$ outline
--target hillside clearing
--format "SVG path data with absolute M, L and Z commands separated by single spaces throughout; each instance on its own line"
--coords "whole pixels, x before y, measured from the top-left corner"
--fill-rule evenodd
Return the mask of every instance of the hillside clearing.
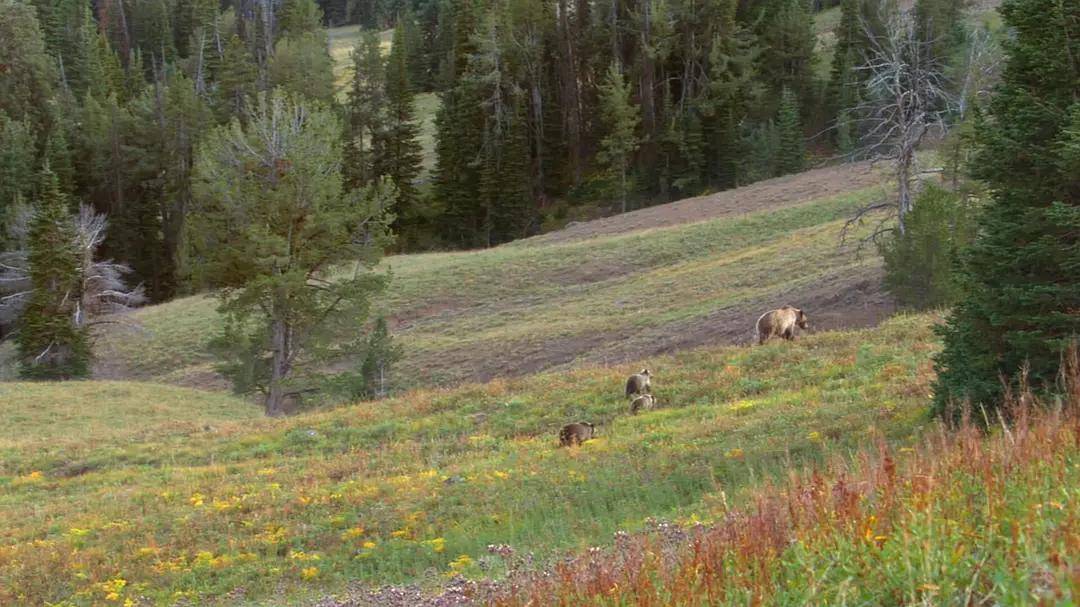
M 395 374 L 399 387 L 448 385 L 586 364 L 634 360 L 694 345 L 744 343 L 751 338 L 753 322 L 763 310 L 790 303 L 804 307 L 817 329 L 870 326 L 892 312 L 891 300 L 880 290 L 881 260 L 874 254 L 840 246 L 839 231 L 854 209 L 883 196 L 876 174 L 863 165 L 822 169 L 571 227 L 555 233 L 481 251 L 406 255 L 387 258 L 382 266 L 393 273 L 390 289 L 376 305 L 387 316 L 406 355 Z M 142 328 L 110 328 L 99 345 L 96 377 L 160 382 L 195 387 L 224 389 L 228 387 L 215 372 L 205 344 L 220 330 L 213 297 L 195 296 L 140 310 L 133 315 Z
M 342 587 L 348 581 L 437 583 L 448 572 L 499 574 L 481 569 L 487 544 L 508 544 L 541 558 L 606 542 L 615 530 L 637 530 L 649 516 L 687 517 L 722 490 L 735 503 L 761 477 L 847 451 L 878 435 L 909 444 L 923 423 L 934 343 L 929 316 L 894 318 L 876 330 L 818 334 L 793 343 L 693 350 L 651 360 L 661 408 L 629 418 L 621 392 L 623 377 L 643 362 L 465 386 L 453 391 L 417 391 L 392 399 L 282 420 L 223 421 L 169 439 L 140 432 L 132 419 L 130 435 L 91 446 L 64 442 L 45 454 L 24 448 L 5 455 L 0 470 L 0 517 L 12 523 L 0 530 L 0 604 L 67 600 L 77 605 L 99 602 L 121 579 L 120 598 L 144 595 L 159 603 L 185 597 L 198 604 L 241 588 L 252 601 L 290 602 Z M 554 433 L 563 422 L 586 418 L 599 424 L 600 438 L 577 450 L 557 449 Z M 41 429 L 30 422 L 20 431 L 32 435 Z

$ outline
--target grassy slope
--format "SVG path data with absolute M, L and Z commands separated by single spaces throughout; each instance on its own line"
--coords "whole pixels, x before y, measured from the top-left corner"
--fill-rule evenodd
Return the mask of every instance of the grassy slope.
M 873 331 L 819 334 L 793 343 L 689 351 L 651 361 L 662 408 L 629 418 L 621 394 L 623 376 L 641 363 L 467 386 L 451 391 L 420 391 L 391 400 L 279 421 L 222 421 L 165 437 L 154 432 L 155 422 L 124 412 L 120 399 L 101 399 L 99 416 L 126 429 L 89 446 L 74 432 L 68 441 L 19 444 L 20 437 L 39 434 L 44 417 L 4 430 L 4 440 L 21 446 L 4 452 L 0 476 L 0 546 L 0 604 L 69 600 L 78 605 L 145 594 L 159 601 L 180 596 L 219 596 L 241 586 L 252 599 L 297 597 L 330 591 L 353 579 L 381 582 L 436 579 L 458 569 L 475 576 L 487 544 L 505 543 L 542 557 L 607 541 L 616 529 L 637 529 L 648 516 L 685 516 L 706 507 L 721 489 L 733 501 L 760 475 L 855 448 L 878 433 L 907 443 L 921 425 L 934 345 L 929 317 L 900 317 Z M 601 438 L 577 450 L 557 449 L 554 434 L 561 423 L 585 418 L 599 423 Z M 194 395 L 178 408 L 203 407 Z
M 1050 409 L 1009 406 L 1014 415 L 1008 431 L 993 430 L 988 438 L 982 428 L 966 425 L 948 432 L 932 432 L 917 449 L 870 445 L 855 458 L 835 461 L 811 471 L 792 471 L 785 482 L 758 490 L 749 509 L 717 503 L 711 523 L 682 526 L 655 525 L 640 536 L 622 536 L 613 549 L 587 552 L 561 562 L 555 576 L 510 557 L 512 573 L 491 592 L 488 586 L 466 584 L 466 591 L 480 596 L 483 604 L 511 607 L 573 605 L 716 607 L 728 605 L 1076 605 L 1080 592 L 1080 444 L 1076 439 L 1080 411 L 1075 366 L 1065 395 Z
M 645 353 L 680 345 L 673 342 L 679 335 L 704 329 L 734 331 L 738 338 L 718 335 L 716 341 L 743 341 L 765 302 L 778 305 L 794 292 L 856 276 L 874 276 L 881 262 L 874 255 L 857 256 L 836 246 L 839 229 L 855 207 L 878 195 L 875 187 L 744 215 L 557 244 L 536 244 L 529 240 L 485 251 L 398 256 L 385 261 L 395 278 L 379 306 L 395 317 L 394 331 L 407 353 L 397 375 L 408 385 L 427 385 L 542 370 L 582 361 L 602 362 L 638 358 Z M 216 384 L 205 345 L 219 327 L 213 298 L 198 296 L 140 310 L 135 315 L 143 330 L 112 332 L 101 346 L 101 359 L 112 361 L 108 376 L 200 386 Z M 717 310 L 727 310 L 738 319 L 732 325 L 711 320 Z

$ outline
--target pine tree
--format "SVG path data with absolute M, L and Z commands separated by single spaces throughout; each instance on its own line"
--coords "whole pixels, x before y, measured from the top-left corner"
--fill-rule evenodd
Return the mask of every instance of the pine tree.
M 813 29 L 813 21 L 802 0 L 772 0 L 766 9 L 766 18 L 762 21 L 760 37 L 762 42 L 759 71 L 770 90 L 780 93 L 784 87 L 791 89 L 804 104 L 812 98 L 813 90 L 812 62 L 816 39 Z
M 376 321 L 367 341 L 363 361 L 361 365 L 361 376 L 363 387 L 361 396 L 367 398 L 382 398 L 388 395 L 391 382 L 391 373 L 393 365 L 402 358 L 401 347 L 395 343 L 389 331 L 385 317 L 380 316 Z
M 6 244 L 10 244 L 11 228 L 18 209 L 31 193 L 34 185 L 35 150 L 34 133 L 28 119 L 18 121 L 10 119 L 0 110 L 0 251 L 4 250 Z
M 31 222 L 28 240 L 28 258 L 31 292 L 20 321 L 17 342 L 21 376 L 28 379 L 59 380 L 86 377 L 89 373 L 90 347 L 87 329 L 80 321 L 82 276 L 74 226 L 64 197 L 58 187 L 56 176 L 46 167 L 41 180 L 41 194 Z
M 371 183 L 376 177 L 372 146 L 378 132 L 385 123 L 386 111 L 385 83 L 386 68 L 377 34 L 369 31 L 364 33 L 352 52 L 353 75 L 345 106 L 345 119 L 343 155 L 343 174 L 348 187 L 358 187 Z
M 609 68 L 605 81 L 600 87 L 600 105 L 602 112 L 602 118 L 607 133 L 600 143 L 600 150 L 596 157 L 605 166 L 616 182 L 616 189 L 622 213 L 627 211 L 627 197 L 632 189 L 629 171 L 632 156 L 639 146 L 640 141 L 636 133 L 640 120 L 639 109 L 632 104 L 630 87 L 617 64 L 612 64 Z
M 418 138 L 419 128 L 414 116 L 414 96 L 409 77 L 409 57 L 411 50 L 407 44 L 406 25 L 400 21 L 394 31 L 391 51 L 387 60 L 385 80 L 386 118 L 381 128 L 373 136 L 374 166 L 373 172 L 377 175 L 389 177 L 398 189 L 397 218 L 394 226 L 400 242 L 405 246 L 418 240 L 420 236 L 417 232 L 425 219 L 415 182 L 421 171 L 422 151 Z
M 284 415 L 286 399 L 305 390 L 323 372 L 311 364 L 336 336 L 351 331 L 366 320 L 370 297 L 384 285 L 386 277 L 360 270 L 373 268 L 392 241 L 388 231 L 395 191 L 387 179 L 360 190 L 344 190 L 341 173 L 341 126 L 336 116 L 319 104 L 277 91 L 260 96 L 244 127 L 237 122 L 211 130 L 198 150 L 194 177 L 195 201 L 188 232 L 193 257 L 202 261 L 198 276 L 205 286 L 222 287 L 220 310 L 228 317 L 226 330 L 215 343 L 222 358 L 221 369 L 240 391 L 264 391 L 267 415 Z M 348 276 L 338 276 L 335 269 L 347 265 L 358 270 Z
M 781 95 L 781 99 L 776 122 L 778 131 L 779 143 L 776 165 L 779 175 L 801 172 L 804 167 L 806 153 L 804 135 L 799 115 L 799 107 L 798 100 L 793 92 L 789 88 L 784 88 Z
M 217 75 L 217 113 L 223 122 L 232 117 L 243 117 L 248 97 L 254 95 L 257 89 L 258 68 L 250 51 L 239 36 L 232 35 L 225 46 L 222 56 L 220 69 Z
M 475 80 L 467 77 L 469 58 L 476 53 L 477 9 L 474 0 L 454 0 L 444 5 L 444 14 L 450 34 L 447 42 L 451 48 L 442 64 L 442 81 L 447 87 L 440 97 L 441 104 L 435 120 L 436 128 L 436 167 L 434 173 L 434 199 L 445 209 L 440 222 L 445 240 L 458 246 L 467 247 L 486 246 L 489 224 L 487 210 L 476 195 L 480 185 L 480 168 L 477 161 L 483 142 L 484 123 L 483 98 Z
M 1006 0 L 1000 11 L 1014 34 L 1006 46 L 1007 58 L 1002 81 L 990 103 L 990 118 L 977 127 L 980 146 L 974 166 L 993 194 L 983 213 L 979 234 L 964 265 L 965 298 L 952 313 L 943 331 L 944 349 L 936 359 L 935 402 L 939 413 L 956 413 L 954 406 L 965 402 L 991 408 L 999 402 L 1003 380 L 1015 386 L 1026 364 L 1030 382 L 1037 389 L 1053 388 L 1063 349 L 1080 334 L 1080 277 L 1080 249 L 1076 246 L 1080 225 L 1080 191 L 1076 177 L 1080 164 L 1080 67 L 1080 37 L 1070 34 L 1065 24 L 1080 22 L 1080 4 L 1043 0 Z
M 866 39 L 860 7 L 864 4 L 863 0 L 841 0 L 841 19 L 836 31 L 837 40 L 835 45 L 827 93 L 828 112 L 835 122 L 835 142 L 842 153 L 850 153 L 853 147 L 854 129 L 850 112 L 859 102 L 861 79 L 857 69 L 864 61 Z
M 322 31 L 323 12 L 314 0 L 285 0 L 280 11 L 281 15 L 278 22 L 278 31 L 281 37 L 298 37 L 307 33 L 316 33 Z
M 270 62 L 269 69 L 270 83 L 272 87 L 280 87 L 291 93 L 304 96 L 329 105 L 334 103 L 335 85 L 333 70 L 333 60 L 329 54 L 326 32 L 321 30 L 313 32 L 305 32 L 291 35 L 279 41 L 275 47 L 275 53 Z
M 52 58 L 46 51 L 45 43 L 33 6 L 17 0 L 0 0 L 0 60 L 3 70 L 0 74 L 0 108 L 10 119 L 19 120 L 29 117 L 37 133 L 43 130 L 47 120 L 48 101 L 51 97 L 55 75 Z

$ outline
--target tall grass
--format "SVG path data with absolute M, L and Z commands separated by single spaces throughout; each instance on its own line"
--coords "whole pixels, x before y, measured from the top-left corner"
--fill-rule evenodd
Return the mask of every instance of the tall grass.
M 619 534 L 611 549 L 593 550 L 547 569 L 535 568 L 503 551 L 512 573 L 501 585 L 469 585 L 463 593 L 478 602 L 499 607 L 602 605 L 622 606 L 815 605 L 1075 605 L 1080 598 L 1080 367 L 1075 351 L 1067 358 L 1064 395 L 1042 404 L 1028 391 L 1006 402 L 1008 425 L 992 419 L 991 436 L 985 436 L 984 426 L 965 419 L 958 428 L 930 432 L 918 447 L 896 449 L 879 439 L 852 458 L 834 459 L 829 465 L 791 473 L 784 483 L 759 489 L 747 507 L 728 508 L 722 498 L 712 513 L 716 522 L 681 525 L 654 522 L 649 531 L 635 535 Z

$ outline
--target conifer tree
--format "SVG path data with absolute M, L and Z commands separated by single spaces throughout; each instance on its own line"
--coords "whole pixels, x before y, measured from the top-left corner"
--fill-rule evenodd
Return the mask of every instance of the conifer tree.
M 59 189 L 55 175 L 46 167 L 41 178 L 41 194 L 35 208 L 28 236 L 28 256 L 30 293 L 19 324 L 17 340 L 20 376 L 28 379 L 59 380 L 85 377 L 89 374 L 90 352 L 89 336 L 81 321 L 82 283 L 81 268 L 74 227 L 64 196 Z
M 393 341 L 385 317 L 380 316 L 376 320 L 374 326 L 366 344 L 363 361 L 361 365 L 361 376 L 363 388 L 362 396 L 366 398 L 383 398 L 389 393 L 392 367 L 402 356 L 401 347 Z
M 372 182 L 376 177 L 372 147 L 378 132 L 385 124 L 386 110 L 386 68 L 377 34 L 370 31 L 364 33 L 352 52 L 353 74 L 346 101 L 343 155 L 343 174 L 348 187 L 359 187 Z
M 417 231 L 424 220 L 424 213 L 415 182 L 421 171 L 422 151 L 418 138 L 419 127 L 415 119 L 414 96 L 410 80 L 410 50 L 406 36 L 406 23 L 399 22 L 394 31 L 391 51 L 387 60 L 385 82 L 386 118 L 380 129 L 373 134 L 374 171 L 376 175 L 389 177 L 398 189 L 397 218 L 394 226 L 400 242 L 406 246 L 419 238 Z
M 241 38 L 234 34 L 228 40 L 224 47 L 220 69 L 217 75 L 217 111 L 220 120 L 225 121 L 234 116 L 243 117 L 248 97 L 257 91 L 258 67 L 250 51 Z
M 291 35 L 279 41 L 275 46 L 275 53 L 270 61 L 269 70 L 270 83 L 272 87 L 280 87 L 293 94 L 302 95 L 330 106 L 334 102 L 335 86 L 333 71 L 333 61 L 328 51 L 327 36 L 323 30 L 312 32 L 305 32 Z
M 600 141 L 600 151 L 597 156 L 615 180 L 617 194 L 622 212 L 627 212 L 627 197 L 632 189 L 629 172 L 632 156 L 641 143 L 636 132 L 640 121 L 640 116 L 637 109 L 632 102 L 630 87 L 617 64 L 612 64 L 609 68 L 605 81 L 600 87 L 600 106 L 607 135 Z
M 813 21 L 802 0 L 771 0 L 766 9 L 766 16 L 761 25 L 762 52 L 760 58 L 761 63 L 759 71 L 770 90 L 780 93 L 784 87 L 791 89 L 804 104 L 810 99 L 813 92 L 812 60 L 816 39 L 813 29 Z
M 35 163 L 35 149 L 34 134 L 29 120 L 11 120 L 0 109 L 0 251 L 10 244 L 11 228 L 18 208 L 27 200 L 33 189 L 33 179 Z
M 803 171 L 806 153 L 804 135 L 799 115 L 799 104 L 794 92 L 785 87 L 782 92 L 781 99 L 776 121 L 779 140 L 778 157 L 776 163 L 777 171 L 781 175 Z
M 322 30 L 323 13 L 318 4 L 313 0 L 285 0 L 280 10 L 281 16 L 278 21 L 278 31 L 281 37 L 298 37 L 304 34 L 318 32 Z
M 52 58 L 47 52 L 41 29 L 33 6 L 18 0 L 0 0 L 0 62 L 3 66 L 3 71 L 0 75 L 0 108 L 10 119 L 19 120 L 29 117 L 36 130 L 43 129 L 48 117 L 47 113 L 48 101 L 52 95 L 55 75 Z
M 192 257 L 203 262 L 198 278 L 207 286 L 222 288 L 220 309 L 227 317 L 226 331 L 215 342 L 222 359 L 221 371 L 231 378 L 238 392 L 263 391 L 268 416 L 284 415 L 287 398 L 307 390 L 322 372 L 313 364 L 328 347 L 332 336 L 352 331 L 366 320 L 370 296 L 382 287 L 386 278 L 369 271 L 392 241 L 388 228 L 395 191 L 387 179 L 360 190 L 344 189 L 341 173 L 341 126 L 335 115 L 319 104 L 278 91 L 261 95 L 243 127 L 239 121 L 210 131 L 201 147 L 195 165 L 195 204 L 188 231 Z M 347 266 L 356 270 L 349 276 L 339 276 L 337 269 Z
M 975 162 L 976 176 L 986 181 L 993 194 L 983 213 L 979 234 L 964 264 L 965 296 L 943 328 L 944 349 L 936 359 L 935 402 L 940 413 L 955 413 L 955 406 L 967 401 L 975 406 L 994 407 L 999 401 L 1004 382 L 1015 385 L 1026 365 L 1030 382 L 1037 390 L 1054 386 L 1063 349 L 1080 334 L 1080 277 L 1080 250 L 1076 245 L 1080 224 L 1080 191 L 1077 179 L 1080 157 L 1080 37 L 1070 32 L 1068 24 L 1080 23 L 1080 4 L 1050 0 L 1006 0 L 1000 11 L 1014 35 L 1006 45 L 1007 59 L 1002 80 L 990 102 L 990 117 L 977 126 L 980 148 Z
M 435 121 L 437 162 L 434 174 L 434 198 L 445 209 L 442 220 L 443 236 L 448 242 L 465 247 L 486 246 L 490 218 L 477 193 L 480 181 L 480 167 L 477 158 L 481 149 L 484 126 L 483 100 L 475 79 L 467 77 L 469 58 L 476 54 L 477 8 L 473 0 L 454 0 L 445 5 L 444 17 L 450 24 L 450 51 L 445 58 L 442 69 L 443 81 L 448 87 L 441 96 L 441 104 Z

